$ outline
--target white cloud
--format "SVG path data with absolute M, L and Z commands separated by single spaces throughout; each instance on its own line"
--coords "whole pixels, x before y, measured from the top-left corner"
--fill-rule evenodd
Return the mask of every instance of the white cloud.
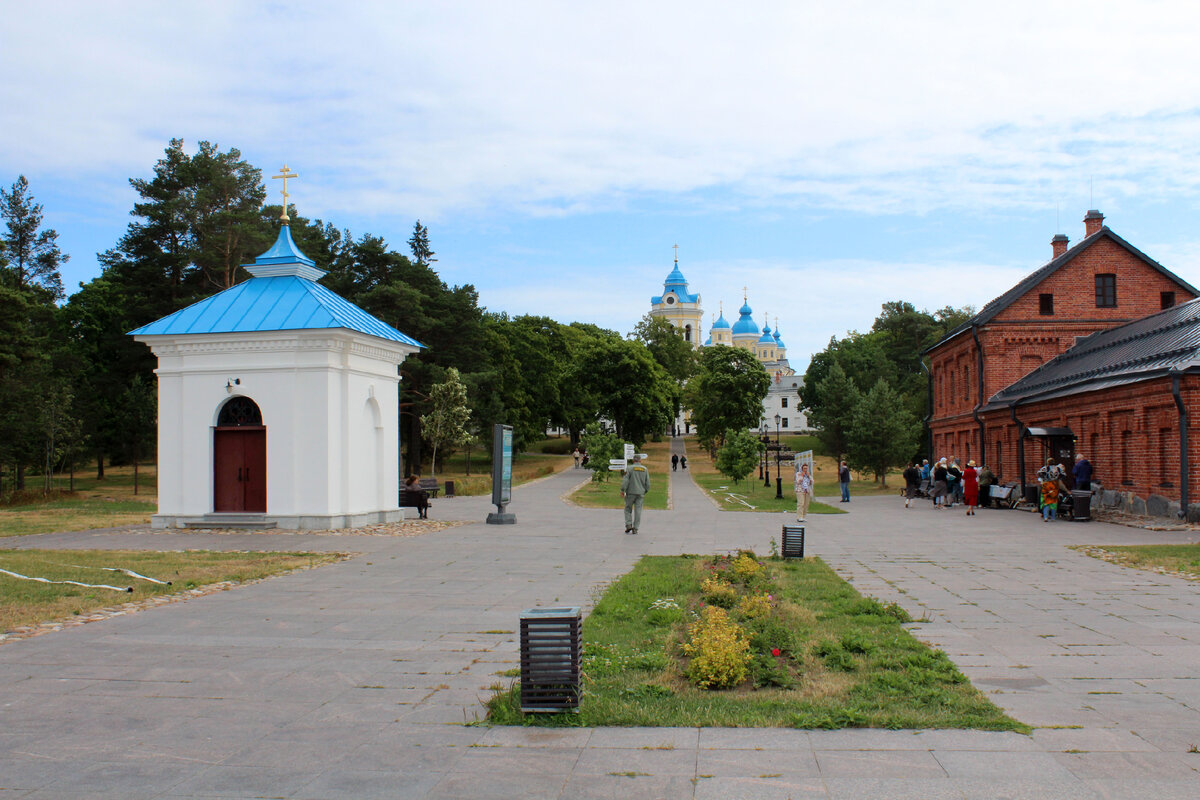
M 0 128 L 0 165 L 8 170 L 57 169 L 101 182 L 145 172 L 172 134 L 239 146 L 257 163 L 288 162 L 318 177 L 307 188 L 318 213 L 371 214 L 381 207 L 434 219 L 443 214 L 501 209 L 560 214 L 619 205 L 625 193 L 683 193 L 717 186 L 745 205 L 791 203 L 882 210 L 1045 203 L 1047 194 L 1096 174 L 1112 193 L 1135 194 L 1146 185 L 1193 197 L 1197 194 L 1200 66 L 1186 20 L 1196 15 L 1189 3 L 1107 5 L 1089 10 L 1074 3 L 756 3 L 734 12 L 726 4 L 618 2 L 595 6 L 546 2 L 374 3 L 51 3 L 7 7 L 0 59 L 5 74 L 25 76 L 0 86 L 0 101 L 17 124 Z

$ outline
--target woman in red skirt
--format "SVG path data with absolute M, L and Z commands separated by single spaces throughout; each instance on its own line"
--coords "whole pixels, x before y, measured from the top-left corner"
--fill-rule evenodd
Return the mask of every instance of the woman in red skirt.
M 971 459 L 963 473 L 963 490 L 965 503 L 968 508 L 965 514 L 970 515 L 975 515 L 975 508 L 978 504 L 978 475 L 975 462 Z

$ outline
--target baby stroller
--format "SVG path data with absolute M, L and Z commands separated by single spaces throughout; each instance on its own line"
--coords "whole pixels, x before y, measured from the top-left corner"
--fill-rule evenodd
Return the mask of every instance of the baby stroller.
M 929 479 L 922 479 L 915 492 L 914 498 L 930 498 L 932 490 L 932 481 Z M 899 493 L 901 497 L 907 497 L 907 486 L 899 488 Z

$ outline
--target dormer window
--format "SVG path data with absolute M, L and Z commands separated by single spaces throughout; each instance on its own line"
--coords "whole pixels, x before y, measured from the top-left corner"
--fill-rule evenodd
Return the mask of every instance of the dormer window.
M 1049 316 L 1054 314 L 1054 299 L 1053 294 L 1047 293 L 1039 294 L 1039 315 Z

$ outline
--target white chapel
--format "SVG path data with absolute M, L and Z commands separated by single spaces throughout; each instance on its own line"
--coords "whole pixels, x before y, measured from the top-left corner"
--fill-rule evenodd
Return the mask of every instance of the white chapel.
M 253 278 L 130 333 L 136 340 L 150 346 L 158 360 L 158 511 L 151 523 L 157 528 L 235 524 L 311 530 L 340 528 L 404 519 L 399 503 L 398 367 L 423 345 L 315 282 L 325 274 L 294 243 L 290 234 L 285 183 L 282 223 L 276 243 L 246 268 Z

